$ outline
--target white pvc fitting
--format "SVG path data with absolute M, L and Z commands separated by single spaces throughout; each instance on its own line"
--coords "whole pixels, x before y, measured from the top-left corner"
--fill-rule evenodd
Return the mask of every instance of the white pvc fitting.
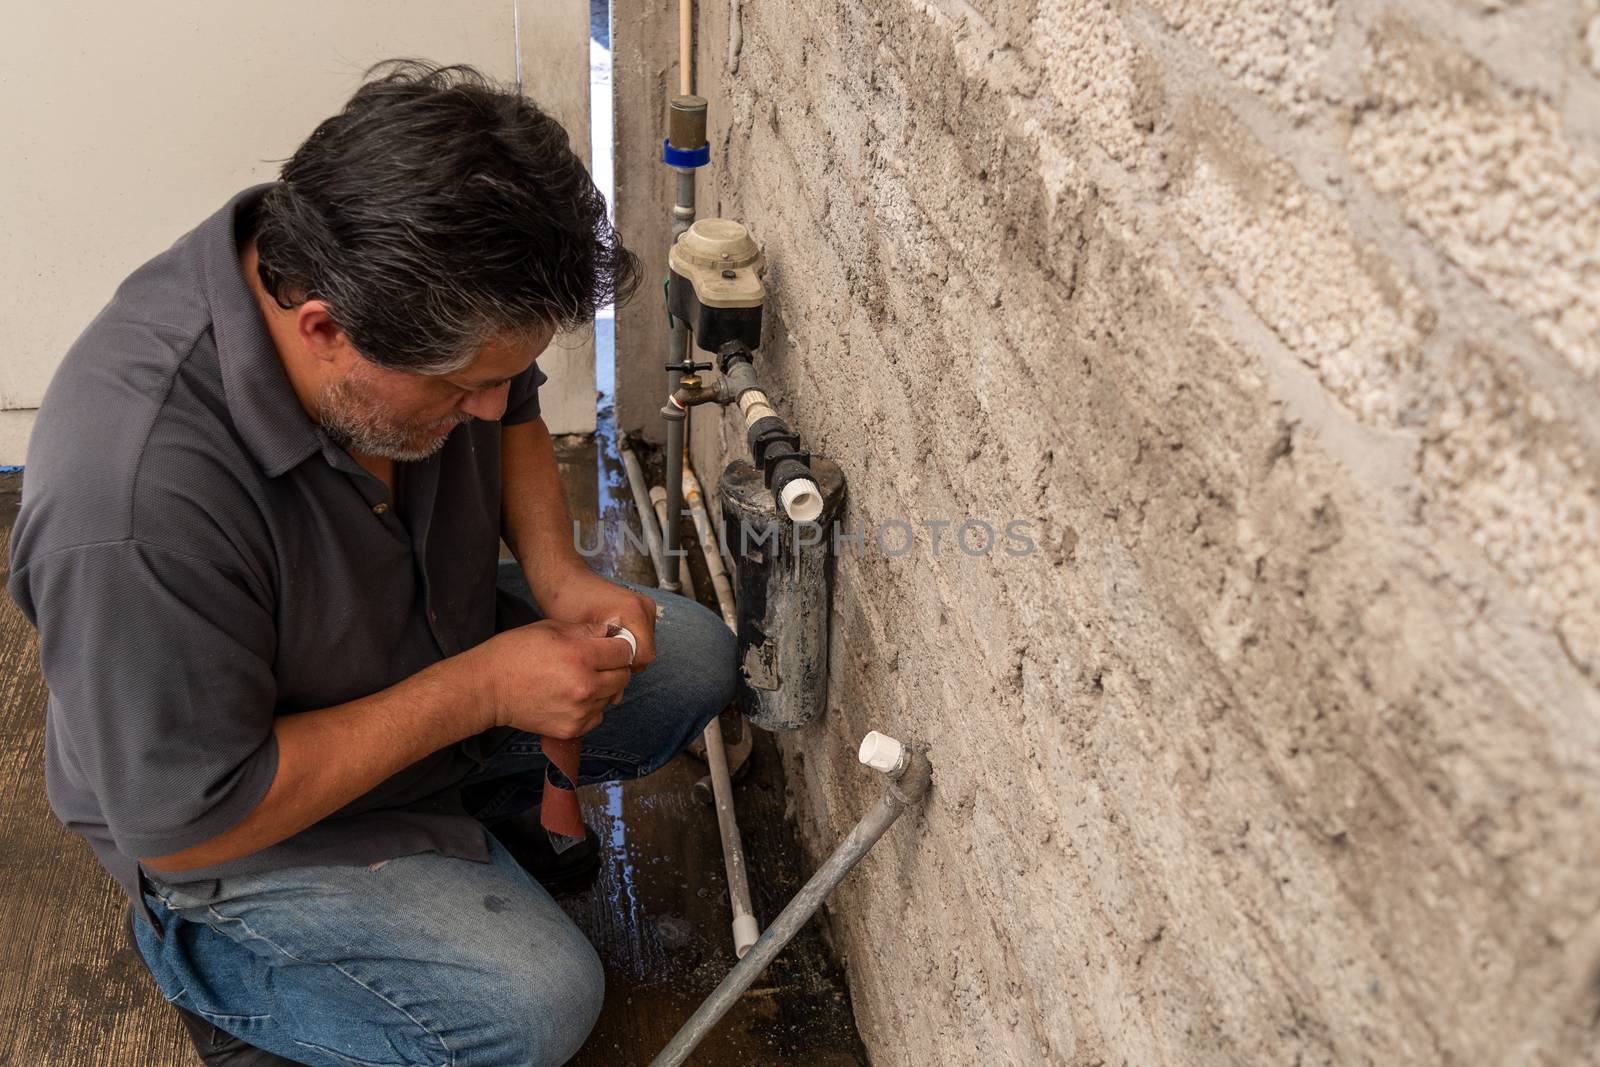
M 732 928 L 736 951 L 736 957 L 742 959 L 754 945 L 759 937 L 760 931 L 755 916 L 748 914 L 736 915 L 733 921 Z
M 823 509 L 823 498 L 819 488 L 812 479 L 798 478 L 785 484 L 780 492 L 780 500 L 785 511 L 794 522 L 812 522 L 819 517 Z
M 906 754 L 903 744 L 895 738 L 872 730 L 864 737 L 858 752 L 858 759 L 862 764 L 884 773 L 893 773 L 901 769 L 906 758 Z
M 778 417 L 765 393 L 759 389 L 753 388 L 745 391 L 737 397 L 737 403 L 746 422 L 746 429 L 753 427 L 755 423 L 766 417 Z
M 636 657 L 638 645 L 635 637 L 627 628 L 613 622 L 608 625 L 617 631 L 608 635 L 626 641 L 630 647 L 630 665 Z

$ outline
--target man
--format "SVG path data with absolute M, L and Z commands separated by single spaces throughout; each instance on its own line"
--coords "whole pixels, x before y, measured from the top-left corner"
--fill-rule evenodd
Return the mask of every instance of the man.
M 539 737 L 583 738 L 582 782 L 646 775 L 680 751 L 732 694 L 733 640 L 717 616 L 688 600 L 596 577 L 575 551 L 549 435 L 539 418 L 537 358 L 553 337 L 633 289 L 638 266 L 607 224 L 605 205 L 556 121 L 471 69 L 388 63 L 284 165 L 280 182 L 247 190 L 128 279 L 67 355 L 38 414 L 13 541 L 11 593 L 38 630 L 49 701 L 45 765 L 51 803 L 131 895 L 137 948 L 210 1063 L 527 1065 L 564 1063 L 584 1040 L 599 1010 L 603 980 L 594 950 L 517 859 L 545 878 L 571 873 L 573 862 L 528 832 L 546 768 Z M 497 563 L 502 535 L 519 564 L 506 576 Z M 610 622 L 636 634 L 637 654 L 606 631 Z

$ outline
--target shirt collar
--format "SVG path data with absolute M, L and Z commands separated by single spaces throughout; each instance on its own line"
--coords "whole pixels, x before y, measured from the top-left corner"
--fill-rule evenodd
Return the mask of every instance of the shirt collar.
M 202 279 L 209 306 L 229 416 L 244 443 L 268 477 L 277 477 L 321 449 L 323 438 L 320 429 L 307 415 L 291 385 L 252 292 L 241 271 L 236 236 L 240 214 L 255 206 L 272 182 L 242 190 L 196 230 Z

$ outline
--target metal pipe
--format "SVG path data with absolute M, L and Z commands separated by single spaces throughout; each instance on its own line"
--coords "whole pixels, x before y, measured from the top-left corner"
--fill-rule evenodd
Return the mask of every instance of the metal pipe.
M 760 931 L 750 899 L 747 871 L 733 798 L 733 788 L 719 716 L 709 722 L 703 732 L 729 892 L 736 957 L 742 959 L 756 942 Z M 649 495 L 658 519 L 665 520 L 666 491 L 661 487 L 651 487 Z M 695 595 L 687 557 L 680 558 L 679 576 L 686 595 L 693 599 Z
M 677 571 L 678 579 L 682 589 L 682 595 L 692 600 L 698 600 L 686 553 L 680 555 Z M 662 486 L 652 486 L 649 491 L 653 512 L 658 522 L 665 519 L 665 511 L 668 494 Z
M 669 366 L 667 374 L 668 401 L 661 410 L 666 423 L 666 461 L 667 519 L 662 522 L 663 553 L 669 564 L 662 586 L 670 591 L 679 591 L 679 580 L 669 561 L 682 556 L 679 547 L 682 481 L 682 461 L 689 430 L 688 413 L 684 407 L 671 401 L 683 376 L 683 365 L 692 358 L 687 323 L 673 317 L 669 340 Z M 704 143 L 706 112 L 704 101 L 691 97 L 687 90 L 669 103 L 669 143 L 678 148 L 692 149 Z M 696 210 L 695 168 L 676 166 L 676 194 L 672 212 L 672 236 L 674 241 L 693 224 Z
M 681 486 L 687 411 L 669 402 L 662 411 L 666 424 L 665 466 L 667 482 L 665 508 L 661 515 L 663 553 L 667 572 L 662 581 L 662 587 L 675 592 L 682 590 L 680 575 L 686 572 L 686 567 L 675 568 L 671 560 L 678 559 L 682 565 L 687 559 L 679 546 L 679 536 L 681 513 Z M 670 370 L 668 383 L 669 393 L 676 391 L 681 374 L 679 370 Z M 681 345 L 677 340 L 679 330 L 674 329 L 674 363 L 680 362 L 678 356 Z
M 730 972 L 652 1062 L 649 1067 L 679 1067 L 689 1055 L 821 905 L 824 900 L 906 809 L 923 799 L 931 778 L 931 767 L 924 755 L 893 743 L 901 752 L 895 768 L 884 771 L 891 779 L 878 803 L 862 818 L 756 942 L 756 946 Z M 881 762 L 874 751 L 874 768 Z M 868 761 L 864 743 L 861 759 Z M 893 741 L 877 735 L 883 743 Z
M 679 591 L 681 585 L 669 561 L 674 558 L 684 559 L 679 544 L 683 458 L 686 448 L 688 425 L 688 409 L 672 401 L 684 376 L 681 367 L 690 356 L 686 323 L 675 319 L 670 334 L 670 366 L 668 370 L 668 401 L 661 410 L 666 423 L 666 516 L 662 520 L 663 553 L 669 564 L 662 586 L 672 591 Z M 683 194 L 682 174 L 688 174 L 688 214 L 692 222 L 694 188 L 692 171 L 680 172 L 680 198 Z M 684 209 L 681 201 L 674 213 Z
M 673 217 L 672 237 L 674 241 L 691 226 L 695 219 L 696 207 L 696 171 L 691 168 L 675 168 L 676 174 L 675 187 L 676 193 Z
M 646 489 L 646 484 L 638 458 L 631 448 L 623 445 L 619 449 L 636 508 L 639 514 L 641 526 L 648 551 L 657 576 L 658 587 L 664 584 L 665 564 L 659 526 Z

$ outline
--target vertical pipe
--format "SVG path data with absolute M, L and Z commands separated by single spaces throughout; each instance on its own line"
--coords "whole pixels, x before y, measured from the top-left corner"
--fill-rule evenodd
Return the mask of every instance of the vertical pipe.
M 670 561 L 679 556 L 682 489 L 682 464 L 689 437 L 689 413 L 669 400 L 661 410 L 666 422 L 666 465 L 667 517 L 662 526 L 663 551 L 668 563 L 668 572 L 662 584 L 670 591 L 679 591 L 678 576 Z M 706 102 L 686 93 L 669 102 L 669 144 L 680 149 L 698 148 L 705 143 Z M 693 224 L 696 210 L 695 168 L 676 167 L 675 200 L 672 210 L 672 236 L 674 242 Z M 667 389 L 668 396 L 675 392 L 683 375 L 680 366 L 692 358 L 687 324 L 674 318 L 671 327 Z
M 670 398 L 670 392 L 675 391 L 682 376 L 680 371 L 672 369 L 669 373 L 669 399 L 662 412 L 667 421 L 665 465 L 667 483 L 665 508 L 661 517 L 663 550 L 667 573 L 662 582 L 664 588 L 676 592 L 681 590 L 680 568 L 672 562 L 676 559 L 686 564 L 686 559 L 680 547 L 679 534 L 681 522 L 682 475 L 687 427 L 687 410 L 678 407 Z M 679 352 L 683 344 L 679 339 L 679 329 L 674 329 L 674 363 L 679 362 Z
M 669 400 L 662 412 L 667 420 L 666 462 L 667 518 L 663 524 L 663 551 L 669 563 L 670 590 L 678 591 L 677 577 L 669 561 L 680 553 L 683 457 L 687 451 L 690 437 L 690 411 L 686 408 L 679 408 Z M 672 237 L 674 242 L 693 224 L 696 210 L 695 170 L 691 168 L 676 168 L 676 200 L 674 205 Z M 692 359 L 692 351 L 686 322 L 673 318 L 670 337 L 670 361 L 675 367 Z M 668 371 L 668 396 L 676 391 L 683 376 L 680 369 Z
M 657 576 L 657 584 L 664 587 L 664 578 L 666 570 L 659 526 L 654 510 L 646 489 L 646 484 L 638 458 L 631 448 L 622 445 L 619 450 L 639 517 L 646 545 Z
M 760 932 L 750 899 L 748 877 L 733 799 L 733 789 L 719 717 L 710 721 L 703 732 L 729 892 L 736 957 L 742 959 L 756 942 Z M 694 599 L 693 584 L 686 555 L 680 562 L 679 576 L 686 595 Z M 661 487 L 653 487 L 649 494 L 658 519 L 665 519 L 665 494 Z
M 734 807 L 731 778 L 719 715 L 708 723 L 703 733 L 712 786 L 714 802 L 723 850 L 733 919 L 731 928 L 735 947 L 736 958 L 743 959 L 759 938 L 760 928 L 753 914 L 741 838 Z
M 696 171 L 692 168 L 675 168 L 676 174 L 675 188 L 676 192 L 676 203 L 674 207 L 672 237 L 674 242 L 694 222 L 696 209 Z

